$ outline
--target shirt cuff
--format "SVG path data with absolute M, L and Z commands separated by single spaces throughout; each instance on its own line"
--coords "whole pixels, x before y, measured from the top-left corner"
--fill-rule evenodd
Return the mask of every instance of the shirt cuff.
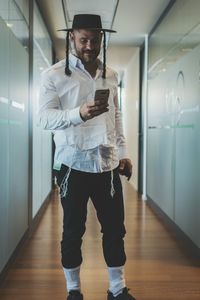
M 119 153 L 118 151 L 119 156 L 119 160 L 129 157 L 127 156 L 127 152 L 126 147 L 121 147 L 118 149 Z
M 80 115 L 80 107 L 78 107 L 69 111 L 69 118 L 70 122 L 74 125 L 78 125 L 82 123 L 84 123 L 84 122 Z

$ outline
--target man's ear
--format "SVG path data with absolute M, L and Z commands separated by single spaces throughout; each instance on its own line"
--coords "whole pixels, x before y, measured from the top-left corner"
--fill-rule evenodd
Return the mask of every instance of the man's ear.
M 71 41 L 74 41 L 74 33 L 73 32 L 69 32 L 69 37 Z

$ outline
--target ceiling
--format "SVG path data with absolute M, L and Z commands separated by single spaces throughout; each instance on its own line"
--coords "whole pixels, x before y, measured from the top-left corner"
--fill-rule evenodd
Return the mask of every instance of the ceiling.
M 65 55 L 65 33 L 57 31 L 59 29 L 66 28 L 66 27 L 70 28 L 73 17 L 74 14 L 83 13 L 92 13 L 101 15 L 103 26 L 105 28 L 112 28 L 118 32 L 109 36 L 109 58 L 108 63 L 112 65 L 117 71 L 125 68 L 128 62 L 133 55 L 136 47 L 141 46 L 144 40 L 144 36 L 149 33 L 171 0 L 36 0 L 44 19 L 52 39 L 56 53 L 57 59 L 62 59 Z M 123 60 L 118 58 L 123 57 Z

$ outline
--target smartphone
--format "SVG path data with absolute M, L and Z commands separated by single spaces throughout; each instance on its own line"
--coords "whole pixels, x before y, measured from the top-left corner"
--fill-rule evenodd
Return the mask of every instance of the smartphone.
M 95 96 L 95 101 L 98 100 L 104 103 L 107 102 L 108 102 L 109 95 L 110 91 L 109 89 L 98 89 L 97 91 L 96 89 Z

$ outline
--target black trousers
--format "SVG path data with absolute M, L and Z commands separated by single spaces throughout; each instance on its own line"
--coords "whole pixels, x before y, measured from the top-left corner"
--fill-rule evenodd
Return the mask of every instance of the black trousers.
M 58 184 L 60 188 L 61 201 L 64 213 L 63 218 L 63 232 L 61 244 L 62 264 L 64 268 L 74 268 L 80 265 L 82 261 L 81 247 L 82 241 L 82 237 L 85 231 L 85 226 L 87 215 L 87 203 L 89 199 L 91 199 L 96 210 L 97 216 L 101 226 L 103 252 L 106 263 L 109 267 L 121 266 L 125 264 L 126 258 L 123 239 L 125 234 L 124 217 L 124 207 L 121 181 L 117 169 L 108 172 L 100 173 L 91 173 L 83 172 L 71 169 L 64 165 L 63 165 L 57 175 Z

